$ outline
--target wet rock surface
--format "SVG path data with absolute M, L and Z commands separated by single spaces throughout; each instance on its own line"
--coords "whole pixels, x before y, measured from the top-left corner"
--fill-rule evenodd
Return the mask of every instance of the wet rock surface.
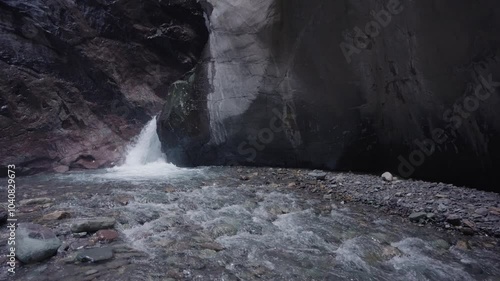
M 100 217 L 102 218 L 95 218 L 81 219 L 74 221 L 71 225 L 71 230 L 73 233 L 88 232 L 94 232 L 103 229 L 111 228 L 115 225 L 116 221 L 114 218 L 104 217 Z
M 14 280 L 174 280 L 364 280 L 371 277 L 380 280 L 496 280 L 500 275 L 500 247 L 498 238 L 493 237 L 500 224 L 494 214 L 500 201 L 496 194 L 446 185 L 415 181 L 385 181 L 379 176 L 327 172 L 324 179 L 313 178 L 308 170 L 265 168 L 213 168 L 197 170 L 179 170 L 176 175 L 154 180 L 110 179 L 106 173 L 81 173 L 57 176 L 41 176 L 20 178 L 20 193 L 54 197 L 54 205 L 48 208 L 18 213 L 18 219 L 25 222 L 39 219 L 44 213 L 65 209 L 71 206 L 72 218 L 43 222 L 63 243 L 54 257 L 39 264 L 20 264 Z M 74 220 L 98 218 L 103 214 L 117 220 L 113 228 L 92 233 L 70 233 Z M 448 206 L 446 213 L 436 213 L 436 218 L 429 218 L 430 206 L 437 208 L 439 204 L 428 204 L 428 197 Z M 453 214 L 461 216 L 461 225 L 449 224 L 446 219 Z M 486 220 L 474 217 L 478 208 L 487 208 Z M 462 229 L 469 224 L 475 227 L 474 235 L 464 235 Z M 126 206 L 113 199 L 121 196 L 132 198 Z M 411 222 L 408 216 L 420 212 L 419 222 Z M 240 175 L 246 175 L 249 179 L 242 181 Z M 57 188 L 48 188 L 57 182 Z M 95 239 L 99 237 L 106 237 L 114 239 Z
M 61 241 L 56 236 L 53 231 L 46 227 L 38 224 L 26 223 L 20 223 L 16 231 L 16 257 L 24 263 L 30 263 L 39 262 L 49 258 L 56 254 L 57 251 L 61 244 Z
M 158 132 L 168 159 L 178 165 L 235 165 L 296 167 L 380 173 L 388 171 L 400 176 L 455 183 L 498 191 L 500 163 L 500 125 L 497 109 L 500 105 L 499 87 L 500 75 L 500 35 L 493 27 L 500 26 L 500 4 L 494 1 L 464 2 L 459 5 L 453 0 L 421 2 L 411 0 L 367 1 L 348 0 L 344 1 L 317 0 L 305 1 L 258 0 L 236 3 L 232 0 L 206 0 L 207 15 L 211 32 L 207 47 L 194 75 L 171 88 L 181 99 L 166 103 L 159 121 Z M 383 23 L 377 23 L 381 15 Z
M 0 151 L 1 165 L 16 164 L 18 168 L 15 173 L 34 173 L 44 171 L 63 173 L 74 169 L 94 169 L 111 165 L 119 160 L 124 147 L 148 120 L 159 111 L 165 99 L 167 87 L 195 65 L 205 43 L 208 33 L 200 4 L 195 1 L 102 1 L 96 0 L 80 1 L 35 0 L 31 1 L 4 0 L 0 5 L 0 44 L 2 48 L 0 54 L 0 146 L 8 148 Z

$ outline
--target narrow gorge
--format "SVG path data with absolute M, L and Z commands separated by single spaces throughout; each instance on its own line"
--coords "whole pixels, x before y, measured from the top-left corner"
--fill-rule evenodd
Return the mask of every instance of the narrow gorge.
M 393 0 L 0 0 L 0 182 L 0 280 L 39 281 L 307 280 L 500 281 L 500 115 L 497 109 L 500 104 L 500 5 L 499 1 Z

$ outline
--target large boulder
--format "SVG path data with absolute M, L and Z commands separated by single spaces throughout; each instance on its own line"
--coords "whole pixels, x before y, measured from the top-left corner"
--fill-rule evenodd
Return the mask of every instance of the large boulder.
M 46 227 L 38 224 L 26 223 L 20 223 L 16 231 L 16 256 L 22 263 L 30 263 L 42 261 L 51 257 L 56 254 L 58 249 L 61 245 L 61 241 L 56 236 L 53 231 Z
M 167 104 L 158 120 L 158 132 L 168 159 L 176 164 L 187 166 L 214 164 L 274 165 L 377 172 L 390 171 L 405 177 L 415 177 L 484 187 L 500 179 L 496 171 L 500 168 L 500 117 L 497 113 L 500 100 L 497 88 L 500 80 L 499 49 L 500 35 L 494 27 L 500 26 L 500 3 L 496 1 L 473 2 L 389 0 L 385 1 L 271 0 L 242 1 L 226 0 L 208 0 L 203 2 L 209 22 L 210 36 L 201 62 L 192 79 L 186 77 L 181 83 L 184 93 L 176 93 L 187 103 Z
M 3 168 L 8 164 L 17 164 L 16 173 L 33 173 L 46 170 L 64 172 L 70 169 L 93 169 L 109 166 L 121 159 L 124 147 L 152 116 L 158 113 L 165 100 L 168 86 L 196 64 L 207 38 L 207 31 L 201 5 L 195 0 L 170 0 L 120 1 L 78 0 L 74 1 L 40 0 L 21 1 L 5 0 L 0 2 L 0 43 L 1 47 L 0 56 L 0 146 L 7 148 L 0 150 L 0 163 Z

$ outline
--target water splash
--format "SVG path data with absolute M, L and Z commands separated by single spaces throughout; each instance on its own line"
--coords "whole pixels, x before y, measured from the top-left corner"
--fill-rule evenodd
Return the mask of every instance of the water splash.
M 161 144 L 156 131 L 156 116 L 150 121 L 149 121 L 135 140 L 128 148 L 124 164 L 120 166 L 109 169 L 107 171 L 102 177 L 110 179 L 133 180 L 139 180 L 170 177 L 174 175 L 178 175 L 183 171 L 187 170 L 179 168 L 172 164 L 167 162 L 165 155 L 161 152 Z
M 165 155 L 161 152 L 161 144 L 158 136 L 156 132 L 156 115 L 152 120 L 148 122 L 139 135 L 133 145 L 129 146 L 128 151 L 125 162 L 123 166 L 140 166 L 155 162 L 162 162 L 166 163 L 165 159 Z

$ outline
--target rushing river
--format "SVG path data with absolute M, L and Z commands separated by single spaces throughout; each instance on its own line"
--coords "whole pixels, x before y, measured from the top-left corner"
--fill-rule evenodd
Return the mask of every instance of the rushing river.
M 129 152 L 135 159 L 129 158 L 122 167 L 92 172 L 81 172 L 59 175 L 40 175 L 18 179 L 20 197 L 50 197 L 56 200 L 48 209 L 25 212 L 20 215 L 20 220 L 35 220 L 42 214 L 57 210 L 68 210 L 73 218 L 47 223 L 61 237 L 65 237 L 76 247 L 97 247 L 86 244 L 89 238 L 69 238 L 69 225 L 74 218 L 108 216 L 118 219 L 115 228 L 121 233 L 118 241 L 100 246 L 112 247 L 115 253 L 113 260 L 96 264 L 77 264 L 65 262 L 66 252 L 62 252 L 47 262 L 19 267 L 14 280 L 113 280 L 306 280 L 491 280 L 500 280 L 500 254 L 497 247 L 488 248 L 482 244 L 481 239 L 464 242 L 466 238 L 409 223 L 401 217 L 384 214 L 368 206 L 352 205 L 325 199 L 278 183 L 269 183 L 261 173 L 262 181 L 241 181 L 238 174 L 262 171 L 258 169 L 212 167 L 197 169 L 181 169 L 166 163 L 163 159 L 143 153 L 136 153 L 135 149 L 150 150 L 140 146 L 157 147 L 156 140 L 144 136 L 146 129 Z M 297 170 L 269 169 L 268 174 L 293 173 Z

